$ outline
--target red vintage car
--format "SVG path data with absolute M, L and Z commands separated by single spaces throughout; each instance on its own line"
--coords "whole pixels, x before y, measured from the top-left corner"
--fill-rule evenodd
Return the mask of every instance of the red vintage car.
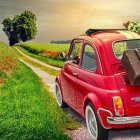
M 108 129 L 116 128 L 117 129 L 130 127 L 131 128 L 140 126 L 140 86 L 131 85 L 128 79 L 128 76 L 122 64 L 121 58 L 123 53 L 126 49 L 131 49 L 140 48 L 140 37 L 138 34 L 131 32 L 127 30 L 117 29 L 98 29 L 89 29 L 85 34 L 78 37 L 72 40 L 69 51 L 67 61 L 62 68 L 60 74 L 56 78 L 55 90 L 56 92 L 56 98 L 57 102 L 60 107 L 70 106 L 86 119 L 87 128 L 91 136 L 94 140 L 103 140 L 108 139 Z

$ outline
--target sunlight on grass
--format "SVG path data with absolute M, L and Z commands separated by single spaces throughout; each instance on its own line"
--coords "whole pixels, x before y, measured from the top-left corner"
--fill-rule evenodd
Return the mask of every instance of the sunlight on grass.
M 60 73 L 59 72 L 58 70 L 55 70 L 51 68 L 47 67 L 35 62 L 30 60 L 24 56 L 23 55 L 19 56 L 25 61 L 36 67 L 37 67 L 51 75 L 56 76 Z
M 19 68 L 11 78 L 10 78 L 1 86 L 0 91 L 0 138 L 3 139 L 44 139 L 55 140 L 59 139 L 63 140 L 70 139 L 67 135 L 64 134 L 64 130 L 67 129 L 71 128 L 75 129 L 80 125 L 75 121 L 65 112 L 58 107 L 55 100 L 46 89 L 44 89 L 39 79 L 29 68 L 24 65 L 20 63 Z
M 22 51 L 24 54 L 25 52 L 25 54 L 38 59 L 41 61 L 42 61 L 47 64 L 49 64 L 53 66 L 60 67 L 61 68 L 64 64 L 65 61 L 63 60 L 58 60 L 60 59 L 56 60 L 58 59 L 53 59 L 46 56 L 38 55 L 34 54 L 29 52 L 23 48 L 18 46 L 19 47 L 15 46 Z
M 28 46 L 35 49 L 39 50 L 43 51 L 42 50 L 57 51 L 57 52 L 64 51 L 64 52 L 68 51 L 68 50 L 70 46 L 70 44 L 60 44 L 46 43 L 32 42 L 24 42 L 17 45 L 24 46 Z

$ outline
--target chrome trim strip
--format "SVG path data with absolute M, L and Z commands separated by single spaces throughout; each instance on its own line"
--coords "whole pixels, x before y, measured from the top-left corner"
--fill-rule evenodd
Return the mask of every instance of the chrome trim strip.
M 103 68 L 101 64 L 101 59 L 99 55 L 98 51 L 95 44 L 92 44 L 96 47 L 94 47 L 96 50 L 99 61 L 99 63 L 101 70 L 102 76 L 104 73 L 103 72 Z
M 107 117 L 107 122 L 110 124 L 125 124 L 136 123 L 140 123 L 140 116 L 134 116 L 130 117 Z
M 111 129 L 111 127 L 106 127 L 104 126 L 102 118 L 100 114 L 100 111 L 106 112 L 112 117 L 113 117 L 113 113 L 112 115 L 111 111 L 108 110 L 103 108 L 98 108 L 97 113 L 99 119 L 102 125 L 105 129 Z

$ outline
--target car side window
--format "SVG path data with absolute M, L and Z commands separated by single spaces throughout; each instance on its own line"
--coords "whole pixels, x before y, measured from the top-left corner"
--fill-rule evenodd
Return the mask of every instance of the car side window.
M 70 53 L 70 57 L 68 57 L 72 60 L 74 60 L 75 64 L 79 64 L 80 60 L 81 53 L 82 47 L 82 42 L 80 41 L 76 42 L 75 43 L 74 41 L 73 46 Z
M 82 61 L 82 66 L 83 68 L 88 70 L 93 71 L 97 68 L 97 63 L 95 51 L 91 45 L 87 44 L 84 46 L 83 56 Z

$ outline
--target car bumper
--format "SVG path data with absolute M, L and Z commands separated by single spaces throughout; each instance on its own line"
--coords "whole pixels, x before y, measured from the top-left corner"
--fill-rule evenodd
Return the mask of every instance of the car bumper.
M 140 123 L 140 116 L 134 116 L 130 117 L 107 117 L 107 122 L 110 124 L 127 124 L 136 123 Z

